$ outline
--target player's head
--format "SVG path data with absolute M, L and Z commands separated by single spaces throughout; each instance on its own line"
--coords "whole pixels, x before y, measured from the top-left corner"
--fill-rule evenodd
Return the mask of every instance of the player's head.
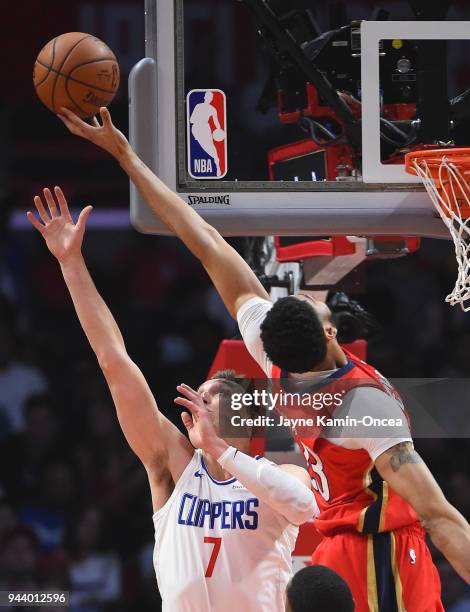
M 204 101 L 208 103 L 210 103 L 213 99 L 213 93 L 209 91 L 206 91 L 204 95 Z
M 229 418 L 232 412 L 230 409 L 224 410 L 222 415 L 220 411 L 221 406 L 229 407 L 233 394 L 243 394 L 247 392 L 251 384 L 251 380 L 231 369 L 216 371 L 210 379 L 206 381 L 198 387 L 198 392 L 202 397 L 208 411 L 213 414 L 214 423 L 218 424 L 219 430 L 223 433 L 224 426 L 228 426 L 226 422 Z M 240 416 L 245 417 L 252 416 L 248 408 L 243 408 L 239 412 Z
M 351 591 L 348 585 L 336 572 L 322 565 L 312 565 L 302 569 L 293 576 L 286 588 L 286 612 L 324 612 L 329 609 L 335 612 L 354 612 L 355 606 Z
M 218 370 L 206 381 L 198 387 L 198 393 L 200 393 L 208 409 L 218 413 L 218 409 L 221 397 L 229 399 L 233 393 L 245 393 L 251 384 L 248 378 L 232 369 Z
M 266 354 L 275 365 L 288 372 L 301 373 L 312 370 L 320 365 L 326 358 L 328 343 L 336 338 L 337 330 L 331 318 L 331 311 L 324 302 L 318 301 L 305 294 L 278 299 L 267 314 L 261 326 L 261 337 Z

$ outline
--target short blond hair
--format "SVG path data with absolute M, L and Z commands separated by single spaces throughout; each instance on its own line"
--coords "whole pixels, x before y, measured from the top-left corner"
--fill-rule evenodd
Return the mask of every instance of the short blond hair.
M 238 385 L 245 391 L 247 391 L 251 384 L 251 380 L 243 374 L 238 373 L 232 369 L 223 369 L 215 372 L 210 378 L 210 380 L 215 380 L 215 379 Z

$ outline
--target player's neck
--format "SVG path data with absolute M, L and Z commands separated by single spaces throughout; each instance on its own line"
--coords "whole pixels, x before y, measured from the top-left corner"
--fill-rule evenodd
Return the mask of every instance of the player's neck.
M 341 348 L 338 342 L 335 340 L 328 344 L 327 353 L 325 359 L 312 370 L 320 372 L 332 370 L 343 367 L 348 361 L 348 360 L 344 352 Z
M 232 475 L 223 469 L 214 457 L 203 451 L 204 462 L 211 477 L 215 480 L 221 481 L 231 479 Z M 229 439 L 225 438 L 225 441 L 230 445 L 247 454 L 250 454 L 250 441 L 248 438 L 234 439 Z

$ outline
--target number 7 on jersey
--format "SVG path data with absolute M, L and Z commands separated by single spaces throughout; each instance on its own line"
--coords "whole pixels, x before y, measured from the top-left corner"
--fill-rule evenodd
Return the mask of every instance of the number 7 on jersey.
M 205 577 L 211 577 L 213 573 L 214 567 L 220 550 L 222 537 L 213 537 L 205 536 L 204 539 L 204 543 L 212 544 L 214 545 L 205 574 Z

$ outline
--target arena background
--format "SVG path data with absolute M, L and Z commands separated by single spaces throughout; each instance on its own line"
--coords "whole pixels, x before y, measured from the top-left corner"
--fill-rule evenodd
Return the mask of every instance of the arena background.
M 29 1 L 10 4 L 2 16 L 1 54 L 3 66 L 0 103 L 0 589 L 58 587 L 72 591 L 73 611 L 159 610 L 159 599 L 152 563 L 153 538 L 150 497 L 144 469 L 126 445 L 115 417 L 113 405 L 94 357 L 79 326 L 57 264 L 41 240 L 26 224 L 25 213 L 32 205 L 32 197 L 44 186 L 61 185 L 74 208 L 90 203 L 96 206 L 83 248 L 94 279 L 121 326 L 129 352 L 142 369 L 155 394 L 161 410 L 179 424 L 179 411 L 173 408 L 174 386 L 182 381 L 195 386 L 204 379 L 220 340 L 238 333 L 200 267 L 176 239 L 138 235 L 128 222 L 129 191 L 127 178 L 112 159 L 92 145 L 71 136 L 62 124 L 35 98 L 31 78 L 33 61 L 40 48 L 52 37 L 66 31 L 87 31 L 104 39 L 116 53 L 122 69 L 120 93 L 111 107 L 114 122 L 127 134 L 127 78 L 130 67 L 144 55 L 143 1 Z M 442 301 L 454 283 L 455 260 L 449 243 L 425 240 L 419 253 L 402 259 L 367 263 L 366 292 L 355 297 L 378 318 L 383 328 L 382 337 L 369 345 L 369 360 L 389 377 L 467 377 L 469 368 L 470 318 Z M 469 441 L 430 441 L 416 444 L 451 502 L 470 518 Z M 445 608 L 452 612 L 470 611 L 470 592 L 442 558 L 435 556 L 443 582 Z M 82 596 L 78 585 L 89 585 L 98 580 L 95 597 Z M 243 239 L 232 242 L 243 251 Z

